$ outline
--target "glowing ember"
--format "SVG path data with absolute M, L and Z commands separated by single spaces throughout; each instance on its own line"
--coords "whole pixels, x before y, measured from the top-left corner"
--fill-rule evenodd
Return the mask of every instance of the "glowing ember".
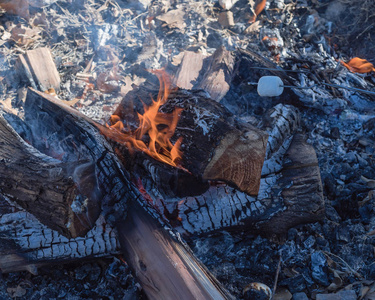
M 356 57 L 352 59 L 347 63 L 340 61 L 342 64 L 352 72 L 361 73 L 367 73 L 375 70 L 374 65 L 367 61 L 367 60 Z
M 149 107 L 144 104 L 144 115 L 138 114 L 140 123 L 138 128 L 134 132 L 126 131 L 124 126 L 120 119 L 117 115 L 112 115 L 110 121 L 111 125 L 110 128 L 117 134 L 111 134 L 110 137 L 121 143 L 126 144 L 129 149 L 137 149 L 146 153 L 156 159 L 163 162 L 176 167 L 180 167 L 179 162 L 183 156 L 179 148 L 182 141 L 181 137 L 173 146 L 170 140 L 174 134 L 182 108 L 177 108 L 170 114 L 163 113 L 159 112 L 159 108 L 166 103 L 170 92 L 170 81 L 165 71 L 158 71 L 152 71 L 158 76 L 160 83 L 160 89 L 156 101 L 152 99 L 152 103 Z M 148 134 L 149 141 L 147 144 L 141 139 Z

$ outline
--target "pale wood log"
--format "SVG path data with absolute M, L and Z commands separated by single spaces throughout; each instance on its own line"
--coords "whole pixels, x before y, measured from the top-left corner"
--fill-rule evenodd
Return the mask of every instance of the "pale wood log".
M 125 258 L 127 262 L 133 269 L 137 278 L 141 281 L 143 288 L 149 299 L 160 299 L 171 300 L 178 299 L 182 300 L 199 299 L 234 299 L 220 284 L 202 264 L 201 262 L 197 260 L 188 248 L 178 240 L 178 236 L 173 237 L 169 234 L 154 220 L 150 218 L 143 208 L 138 203 L 133 203 L 129 209 L 129 215 L 126 221 L 118 227 L 120 242 L 124 251 Z
M 235 25 L 234 21 L 233 14 L 231 11 L 227 10 L 228 11 L 224 11 L 220 12 L 219 16 L 218 17 L 218 21 L 224 28 L 228 28 L 233 26 Z
M 21 80 L 25 81 L 35 89 L 39 89 L 41 91 L 46 91 L 50 89 L 60 90 L 60 77 L 56 67 L 49 49 L 47 48 L 36 48 L 38 49 L 28 50 L 24 55 L 20 55 L 16 63 L 16 67 Z

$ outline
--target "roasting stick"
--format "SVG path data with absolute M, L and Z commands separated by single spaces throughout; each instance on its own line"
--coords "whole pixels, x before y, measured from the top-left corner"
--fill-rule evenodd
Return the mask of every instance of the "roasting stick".
M 282 94 L 285 87 L 289 88 L 304 89 L 309 89 L 318 86 L 318 84 L 313 85 L 304 87 L 298 86 L 284 85 L 280 77 L 276 76 L 262 76 L 257 83 L 252 82 L 248 82 L 249 85 L 256 85 L 258 86 L 257 90 L 259 95 L 265 97 L 270 97 L 279 96 Z M 348 87 L 340 85 L 325 83 L 323 82 L 320 84 L 336 88 L 341 88 L 357 92 L 373 95 L 375 95 L 375 92 L 357 88 L 352 87 Z
M 148 202 L 135 185 L 130 182 L 128 176 L 124 176 L 123 180 L 128 181 L 125 185 L 129 187 L 129 194 L 135 197 L 128 203 L 126 212 L 113 212 L 118 216 L 115 223 L 119 234 L 119 238 L 124 257 L 140 282 L 149 299 L 175 300 L 206 299 L 220 300 L 225 299 L 234 299 L 217 280 L 195 256 L 188 246 L 180 239 L 178 234 L 173 231 L 168 224 L 162 224 L 156 220 L 161 218 L 149 207 L 143 204 Z M 102 132 L 109 129 L 95 122 L 86 116 L 54 97 L 30 88 L 28 92 L 52 109 L 64 112 L 67 116 L 72 115 L 80 121 L 84 120 L 97 128 Z M 120 216 L 127 215 L 125 219 Z

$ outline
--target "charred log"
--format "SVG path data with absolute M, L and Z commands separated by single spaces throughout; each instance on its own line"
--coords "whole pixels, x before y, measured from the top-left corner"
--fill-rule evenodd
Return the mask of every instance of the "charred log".
M 104 221 L 103 217 L 98 218 L 93 228 L 83 237 L 73 238 L 69 239 L 41 223 L 31 214 L 23 210 L 19 210 L 9 204 L 4 199 L 0 201 L 1 208 L 0 221 L 0 271 L 6 273 L 27 270 L 34 274 L 37 273 L 37 269 L 42 266 L 72 262 L 79 259 L 88 259 L 112 255 L 120 253 L 120 247 L 117 237 L 117 232 L 114 228 Z
M 145 189 L 163 214 L 169 217 L 174 217 L 176 228 L 183 234 L 203 233 L 225 228 L 244 228 L 270 234 L 277 234 L 284 233 L 291 227 L 297 224 L 319 220 L 323 217 L 324 205 L 321 180 L 319 174 L 319 170 L 314 149 L 303 141 L 300 136 L 295 136 L 299 123 L 299 111 L 291 106 L 278 105 L 265 115 L 262 127 L 270 134 L 267 146 L 267 154 L 262 173 L 259 192 L 257 196 L 251 196 L 225 184 L 211 182 L 209 189 L 203 194 L 192 197 L 176 198 L 178 197 L 161 198 L 158 194 L 153 182 L 143 179 Z M 296 147 L 306 152 L 307 157 L 301 157 L 300 162 L 290 161 L 289 153 Z M 311 187 L 306 194 L 306 189 L 301 182 L 310 180 Z M 289 173 L 293 164 L 300 166 L 293 176 Z M 303 147 L 298 146 L 302 143 Z

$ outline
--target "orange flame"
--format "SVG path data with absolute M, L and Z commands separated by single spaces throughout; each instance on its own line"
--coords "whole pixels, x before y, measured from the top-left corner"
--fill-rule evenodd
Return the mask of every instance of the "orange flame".
M 375 69 L 372 63 L 368 62 L 367 60 L 356 57 L 354 57 L 347 63 L 344 62 L 340 60 L 341 63 L 352 72 L 361 73 L 368 73 L 372 71 L 375 71 Z
M 179 149 L 183 138 L 179 138 L 174 146 L 170 140 L 174 134 L 182 109 L 183 108 L 177 108 L 170 114 L 163 113 L 159 112 L 159 108 L 166 103 L 171 89 L 170 79 L 165 71 L 159 70 L 157 71 L 151 71 L 158 76 L 160 83 L 160 89 L 156 101 L 152 98 L 152 103 L 149 107 L 144 104 L 144 115 L 138 113 L 139 123 L 139 127 L 133 132 L 129 132 L 125 131 L 124 126 L 120 119 L 117 115 L 112 115 L 110 121 L 111 124 L 110 129 L 114 130 L 117 134 L 110 136 L 119 142 L 144 152 L 158 160 L 173 166 L 183 168 L 178 164 L 182 157 L 182 153 Z M 150 141 L 146 144 L 142 139 L 147 134 Z

